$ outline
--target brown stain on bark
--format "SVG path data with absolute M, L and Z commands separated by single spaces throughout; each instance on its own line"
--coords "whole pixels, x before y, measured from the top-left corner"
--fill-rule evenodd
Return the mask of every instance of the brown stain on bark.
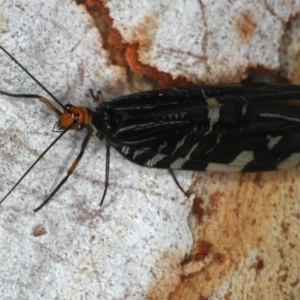
M 193 200 L 192 211 L 192 212 L 196 218 L 199 224 L 200 222 L 201 224 L 205 212 L 203 208 L 203 204 L 204 204 L 202 199 L 197 197 Z
M 157 81 L 160 87 L 190 86 L 195 85 L 182 76 L 174 79 L 170 74 L 160 71 L 156 68 L 143 63 L 139 59 L 139 51 L 145 51 L 151 46 L 152 40 L 152 33 L 151 28 L 155 28 L 155 16 L 148 16 L 137 26 L 135 31 L 136 33 L 134 39 L 130 43 L 124 41 L 118 30 L 113 27 L 113 20 L 109 13 L 109 9 L 107 8 L 102 0 L 87 0 L 87 6 L 97 5 L 99 7 L 102 17 L 108 24 L 108 43 L 118 49 L 124 51 L 125 58 L 131 70 L 141 77 L 146 76 Z
M 253 35 L 257 26 L 257 22 L 255 18 L 254 12 L 251 11 L 251 10 L 247 10 L 240 14 L 240 15 L 237 19 L 233 21 L 233 24 L 235 28 L 238 35 L 243 43 L 245 43 L 249 42 Z
M 47 232 L 44 226 L 40 224 L 38 225 L 36 225 L 33 230 L 33 236 L 37 237 L 42 235 L 47 234 Z
M 154 265 L 160 266 L 161 272 L 157 272 L 153 273 L 153 279 L 152 283 L 149 288 L 147 296 L 143 299 L 151 300 L 155 300 L 166 299 L 172 292 L 176 287 L 180 280 L 180 265 L 176 266 L 175 263 L 181 256 L 181 252 L 174 250 L 170 251 L 167 251 L 162 254 L 164 255 L 156 256 L 154 254 L 153 258 L 155 261 Z
M 300 285 L 297 280 L 300 268 L 300 244 L 297 229 L 300 225 L 298 217 L 300 211 L 296 209 L 300 193 L 300 185 L 297 185 L 293 179 L 299 176 L 300 170 L 295 167 L 289 170 L 276 172 L 247 174 L 226 174 L 219 173 L 205 174 L 201 173 L 192 189 L 196 192 L 196 198 L 202 198 L 201 206 L 205 212 L 205 219 L 200 223 L 194 222 L 193 234 L 195 241 L 195 249 L 197 249 L 197 241 L 203 240 L 213 245 L 214 258 L 210 264 L 199 272 L 185 278 L 176 289 L 169 299 L 176 300 L 182 299 L 197 300 L 200 296 L 210 298 L 225 284 L 231 286 L 234 279 L 243 280 L 245 273 L 249 274 L 243 285 L 249 284 L 254 287 L 251 291 L 253 299 L 279 299 L 288 293 L 295 295 Z M 230 289 L 222 296 L 229 299 L 234 296 L 242 296 L 242 291 Z M 250 298 L 250 293 L 243 295 Z M 198 217 L 191 214 L 192 219 Z M 296 287 L 292 286 L 296 282 Z

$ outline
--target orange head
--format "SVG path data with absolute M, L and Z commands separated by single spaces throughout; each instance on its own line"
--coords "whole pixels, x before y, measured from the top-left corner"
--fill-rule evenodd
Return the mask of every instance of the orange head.
M 70 127 L 69 129 L 74 129 L 79 128 L 91 123 L 91 116 L 87 108 L 80 106 L 75 106 L 68 104 L 70 105 L 66 105 L 66 109 L 59 117 L 58 126 L 62 129 L 66 129 Z

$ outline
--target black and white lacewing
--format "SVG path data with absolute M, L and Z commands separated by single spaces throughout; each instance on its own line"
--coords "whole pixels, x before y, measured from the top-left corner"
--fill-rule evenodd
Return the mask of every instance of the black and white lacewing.
M 106 144 L 106 174 L 105 187 L 101 203 L 103 202 L 108 186 L 110 151 L 111 146 L 128 160 L 141 166 L 174 170 L 259 172 L 280 169 L 297 165 L 300 161 L 300 86 L 292 85 L 249 84 L 245 85 L 238 84 L 228 85 L 200 86 L 149 91 L 123 96 L 108 102 L 103 100 L 100 92 L 95 98 L 100 101 L 98 107 L 94 110 L 82 106 L 64 105 L 59 101 L 9 54 L 0 46 L 3 51 L 9 56 L 51 96 L 61 109 L 56 108 L 50 101 L 38 95 L 18 95 L 2 91 L 0 93 L 14 97 L 37 98 L 57 114 L 58 120 L 56 127 L 60 134 L 43 153 L 2 200 L 6 198 L 38 161 L 67 131 L 74 129 L 85 129 L 86 133 L 80 152 L 66 175 L 50 195 L 35 211 L 39 209 L 49 201 L 73 172 L 82 157 L 91 137 L 96 136 Z

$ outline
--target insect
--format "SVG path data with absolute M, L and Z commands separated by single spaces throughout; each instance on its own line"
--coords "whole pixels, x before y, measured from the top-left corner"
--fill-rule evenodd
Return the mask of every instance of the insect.
M 92 136 L 96 136 L 106 144 L 105 186 L 100 205 L 102 204 L 108 188 L 109 176 L 110 148 L 112 147 L 128 160 L 142 166 L 173 170 L 230 171 L 266 171 L 285 168 L 299 164 L 300 160 L 300 86 L 292 85 L 270 85 L 266 84 L 201 86 L 150 91 L 120 97 L 112 101 L 103 101 L 101 91 L 94 97 L 100 102 L 95 111 L 82 106 L 64 105 L 59 101 L 14 58 L 1 45 L 0 48 L 49 94 L 60 108 L 56 108 L 50 101 L 38 95 L 16 94 L 0 91 L 1 94 L 19 98 L 37 98 L 58 116 L 58 121 L 55 128 L 61 133 L 40 156 L 1 201 L 7 197 L 34 166 L 61 137 L 69 130 L 87 130 L 79 153 L 65 176 L 42 204 L 33 211 L 38 211 L 49 201 L 62 186 L 73 172 L 84 153 Z

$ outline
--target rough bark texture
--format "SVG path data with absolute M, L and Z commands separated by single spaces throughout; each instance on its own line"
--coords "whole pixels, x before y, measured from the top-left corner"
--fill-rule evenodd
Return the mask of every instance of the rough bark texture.
M 299 275 L 300 258 L 299 253 L 300 203 L 299 168 L 263 174 L 198 174 L 190 188 L 196 195 L 194 202 L 183 197 L 166 171 L 151 170 L 133 165 L 112 151 L 111 160 L 110 187 L 103 209 L 98 206 L 104 186 L 105 150 L 96 138 L 92 141 L 77 170 L 51 202 L 39 213 L 33 215 L 32 210 L 45 198 L 64 174 L 79 150 L 84 133 L 72 133 L 59 142 L 9 198 L 1 206 L 0 230 L 1 284 L 0 299 L 219 299 L 296 299 L 300 297 Z M 44 0 L 34 1 L 0 1 L 0 42 L 63 102 L 95 107 L 87 89 L 102 90 L 107 100 L 140 88 L 149 88 L 155 84 L 142 81 L 137 84 L 126 68 L 124 60 L 137 75 L 145 75 L 156 80 L 160 86 L 186 85 L 200 83 L 238 82 L 246 76 L 249 69 L 262 72 L 280 70 L 282 75 L 299 84 L 299 25 L 296 21 L 288 23 L 300 10 L 299 1 L 141 1 L 108 1 L 88 0 L 89 4 L 98 4 L 107 26 L 108 35 L 101 38 L 86 10 L 71 1 Z M 0 189 L 3 196 L 57 134 L 50 131 L 56 120 L 46 108 L 35 100 L 14 99 L 0 96 Z M 4 55 L 0 53 L 1 90 L 23 93 L 45 93 Z M 191 172 L 179 172 L 178 179 L 184 188 L 190 185 Z M 192 239 L 191 230 L 194 238 L 194 249 L 190 252 Z

